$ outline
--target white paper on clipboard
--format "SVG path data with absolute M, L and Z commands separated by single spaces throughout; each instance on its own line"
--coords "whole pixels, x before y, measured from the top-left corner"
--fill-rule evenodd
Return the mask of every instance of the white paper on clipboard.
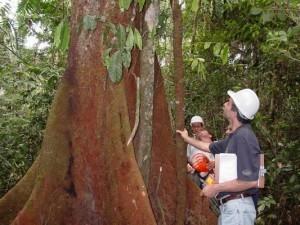
M 232 153 L 223 153 L 219 154 L 216 154 L 215 157 L 215 171 L 216 183 L 221 183 L 237 179 L 237 158 L 236 154 Z

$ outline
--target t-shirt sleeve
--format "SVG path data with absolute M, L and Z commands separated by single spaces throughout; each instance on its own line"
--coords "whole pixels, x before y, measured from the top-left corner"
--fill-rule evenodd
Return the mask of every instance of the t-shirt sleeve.
M 215 156 L 215 154 L 224 153 L 226 149 L 227 143 L 227 139 L 222 139 L 224 140 L 217 141 L 210 144 L 209 147 L 210 152 L 214 154 Z
M 239 137 L 234 139 L 232 148 L 236 149 L 237 161 L 237 176 L 239 180 L 249 181 L 253 181 L 258 179 L 259 165 L 259 149 L 256 149 L 256 147 L 252 145 L 243 137 Z

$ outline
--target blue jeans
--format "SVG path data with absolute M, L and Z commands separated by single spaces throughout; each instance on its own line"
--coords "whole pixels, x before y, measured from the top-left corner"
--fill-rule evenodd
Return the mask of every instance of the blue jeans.
M 228 201 L 224 204 L 220 205 L 220 213 L 221 213 L 218 219 L 218 225 L 254 225 L 255 220 L 256 216 L 256 212 L 252 197 L 248 197 L 244 198 L 236 199 Z

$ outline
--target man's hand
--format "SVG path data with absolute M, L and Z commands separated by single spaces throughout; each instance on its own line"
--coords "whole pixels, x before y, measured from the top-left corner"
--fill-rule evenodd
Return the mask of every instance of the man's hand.
M 216 196 L 219 192 L 217 188 L 219 186 L 216 184 L 210 184 L 212 185 L 207 185 L 203 188 L 202 193 L 204 195 L 207 197 L 211 198 Z
M 176 133 L 180 134 L 184 141 L 189 144 L 193 145 L 195 147 L 207 152 L 209 152 L 209 147 L 210 143 L 205 142 L 198 140 L 197 140 L 193 138 L 188 136 L 188 133 L 186 129 L 182 130 L 176 130 Z
M 188 138 L 188 132 L 185 128 L 184 130 L 180 131 L 182 130 L 176 130 L 176 133 L 179 133 L 184 140 L 187 138 Z
M 190 173 L 194 173 L 195 171 L 195 170 L 188 162 L 187 167 L 187 172 Z
M 208 169 L 211 170 L 213 170 L 215 167 L 215 161 L 209 161 L 208 165 Z

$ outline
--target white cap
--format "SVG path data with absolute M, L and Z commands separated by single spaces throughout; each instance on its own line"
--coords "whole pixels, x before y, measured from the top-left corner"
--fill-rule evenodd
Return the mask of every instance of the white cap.
M 254 116 L 258 110 L 259 108 L 259 100 L 256 94 L 253 90 L 249 89 L 243 89 L 241 90 L 236 92 L 230 91 L 232 90 L 227 91 L 227 93 L 232 99 L 234 103 L 238 109 L 240 114 L 242 114 L 241 116 L 251 120 L 255 117 Z
M 193 125 L 191 124 L 199 122 L 203 124 L 204 124 L 204 122 L 202 118 L 203 117 L 198 116 L 194 116 L 191 118 L 190 125 Z

